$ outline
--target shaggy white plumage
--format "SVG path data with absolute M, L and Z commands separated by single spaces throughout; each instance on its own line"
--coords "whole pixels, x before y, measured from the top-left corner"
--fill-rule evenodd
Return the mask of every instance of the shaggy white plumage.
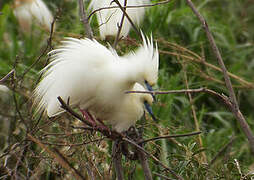
M 119 57 L 115 51 L 108 49 L 95 40 L 83 39 L 67 38 L 58 49 L 49 52 L 51 63 L 42 70 L 43 76 L 41 81 L 38 85 L 34 92 L 35 103 L 37 106 L 37 112 L 45 110 L 50 117 L 57 115 L 63 111 L 56 97 L 61 96 L 65 103 L 70 96 L 70 105 L 79 107 L 90 112 L 98 119 L 112 121 L 112 113 L 117 117 L 121 116 L 117 112 L 121 106 L 123 111 L 128 108 L 126 104 L 133 102 L 133 106 L 139 107 L 134 116 L 140 117 L 140 105 L 135 105 L 138 100 L 137 96 L 144 97 L 140 95 L 127 95 L 124 91 L 133 90 L 136 81 L 145 87 L 146 83 L 153 85 L 156 83 L 158 75 L 158 68 L 159 60 L 157 46 L 154 50 L 152 39 L 143 37 L 143 44 L 136 52 L 132 52 L 125 56 Z M 127 114 L 131 117 L 133 116 L 129 109 Z M 128 97 L 136 97 L 129 100 L 124 99 Z M 134 122 L 138 119 L 134 117 Z
M 14 13 L 17 18 L 21 28 L 23 32 L 30 32 L 31 30 L 32 23 L 36 23 L 44 28 L 48 31 L 50 31 L 51 27 L 51 24 L 53 20 L 53 17 L 51 13 L 47 7 L 42 0 L 15 0 L 14 9 Z
M 99 26 L 100 35 L 101 39 L 105 39 L 106 36 L 116 36 L 117 33 L 119 28 L 118 27 L 120 24 L 122 17 L 123 14 L 121 10 L 122 9 L 116 8 L 112 9 L 104 9 L 100 11 L 96 12 L 97 19 Z M 145 12 L 145 8 L 141 7 L 136 7 L 138 8 L 127 8 L 126 12 L 135 24 L 139 26 L 143 19 Z M 105 7 L 108 7 L 117 6 L 117 4 L 111 0 L 92 0 L 89 6 L 89 9 L 94 10 Z M 128 19 L 125 17 L 121 31 L 120 36 L 126 37 L 131 29 L 131 25 Z M 127 0 L 127 6 L 140 6 L 145 5 L 150 3 L 150 1 L 148 0 Z M 119 0 L 120 3 L 123 7 L 124 5 L 125 0 Z

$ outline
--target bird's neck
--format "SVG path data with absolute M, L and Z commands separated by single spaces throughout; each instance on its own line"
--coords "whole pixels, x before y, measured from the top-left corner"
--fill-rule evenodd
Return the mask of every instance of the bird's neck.
M 122 81 L 125 90 L 131 90 L 136 82 L 140 83 L 141 85 L 143 82 L 144 66 L 140 61 L 136 60 L 122 60 L 122 61 L 119 65 L 119 71 L 121 79 L 125 79 Z

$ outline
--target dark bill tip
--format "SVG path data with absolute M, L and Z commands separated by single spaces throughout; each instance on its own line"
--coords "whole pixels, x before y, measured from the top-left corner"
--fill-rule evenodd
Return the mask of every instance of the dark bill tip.
M 146 81 L 145 80 L 145 84 L 148 91 L 153 91 L 153 89 L 151 85 Z M 154 94 L 151 94 L 153 98 L 154 101 L 156 101 L 156 98 Z
M 153 113 L 151 106 L 146 102 L 144 102 L 145 107 L 147 111 L 154 121 L 158 121 L 157 120 Z

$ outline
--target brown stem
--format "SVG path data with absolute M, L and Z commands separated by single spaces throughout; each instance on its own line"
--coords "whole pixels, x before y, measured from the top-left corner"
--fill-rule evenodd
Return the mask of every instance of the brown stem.
M 120 142 L 117 140 L 116 140 L 113 145 L 112 155 L 113 163 L 114 165 L 117 178 L 117 180 L 123 180 L 124 178 L 122 163 L 122 155 L 120 146 Z
M 153 159 L 153 160 L 164 168 L 165 168 L 165 170 L 169 172 L 175 177 L 180 180 L 185 180 L 180 176 L 175 173 L 175 172 L 165 165 L 163 163 L 150 153 L 145 150 L 145 149 L 134 142 L 133 141 L 129 139 L 124 137 L 122 140 L 132 145 L 138 149 L 139 150 L 143 152 L 149 157 Z
M 123 14 L 121 19 L 120 26 L 119 24 L 118 29 L 119 27 L 117 35 L 115 39 L 113 47 L 114 47 L 115 50 L 117 45 L 117 44 L 120 39 L 119 38 L 122 28 L 125 16 L 125 14 Z M 127 0 L 125 0 L 124 3 L 124 9 L 126 12 L 126 7 L 125 7 L 127 4 Z
M 146 7 L 150 7 L 164 4 L 168 3 L 173 0 L 166 0 L 164 1 L 158 2 L 153 4 L 149 4 L 136 6 L 123 6 L 123 8 L 133 8 Z M 88 19 L 90 19 L 92 15 L 94 15 L 96 12 L 107 9 L 112 9 L 119 8 L 119 6 L 112 6 L 110 7 L 105 7 L 99 8 L 90 13 L 90 16 L 89 14 Z
M 142 39 L 142 36 L 140 32 L 135 25 L 129 16 L 126 12 L 126 11 L 122 6 L 118 0 L 113 0 L 119 7 L 128 20 L 132 26 L 135 31 L 137 32 L 141 39 Z
M 197 135 L 202 133 L 200 130 L 199 132 L 195 132 L 183 134 L 169 135 L 164 136 L 160 136 L 149 139 L 143 140 L 138 142 L 138 144 L 141 144 L 146 143 L 150 141 L 154 141 L 162 139 L 167 139 L 171 138 L 184 137 Z
M 219 50 L 211 33 L 209 29 L 208 25 L 206 21 L 203 17 L 198 11 L 195 6 L 192 2 L 191 0 L 186 0 L 187 3 L 190 7 L 196 16 L 197 16 L 201 23 L 203 28 L 205 31 L 209 42 L 214 54 L 216 57 L 219 64 L 221 68 L 223 73 L 226 86 L 229 92 L 229 99 L 231 103 L 230 109 L 235 116 L 239 123 L 244 133 L 249 141 L 250 147 L 253 154 L 254 154 L 254 137 L 252 132 L 250 128 L 240 110 L 238 105 L 237 101 L 227 70 L 225 66 Z
M 84 29 L 88 38 L 91 39 L 93 39 L 93 33 L 89 23 L 88 18 L 86 12 L 84 8 L 84 4 L 83 0 L 78 0 L 79 4 L 79 11 L 81 19 L 80 20 L 83 24 L 84 25 Z

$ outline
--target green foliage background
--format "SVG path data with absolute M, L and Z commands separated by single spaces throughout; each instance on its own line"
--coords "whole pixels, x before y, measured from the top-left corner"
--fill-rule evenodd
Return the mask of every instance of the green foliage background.
M 65 116 L 51 120 L 32 116 L 32 110 L 30 98 L 39 76 L 39 72 L 47 61 L 47 56 L 43 55 L 38 63 L 25 75 L 24 79 L 20 80 L 23 74 L 42 53 L 46 47 L 48 34 L 43 31 L 38 31 L 38 27 L 34 25 L 32 34 L 27 35 L 21 32 L 12 10 L 11 1 L 4 1 L 0 3 L 2 8 L 0 18 L 0 77 L 4 76 L 15 67 L 16 71 L 16 93 L 9 92 L 9 97 L 0 95 L 0 177 L 11 178 L 5 168 L 14 169 L 18 160 L 17 156 L 23 151 L 22 156 L 23 164 L 19 166 L 18 173 L 21 179 L 33 173 L 39 173 L 36 169 L 42 169 L 41 178 L 52 179 L 71 178 L 68 172 L 59 166 L 48 154 L 35 144 L 25 141 L 27 131 L 31 133 L 42 141 L 56 143 L 79 143 L 86 140 L 90 134 L 78 134 L 61 139 L 58 135 L 49 137 L 43 136 L 49 132 L 59 134 L 74 131 L 70 126 L 75 120 L 66 120 Z M 251 179 L 254 168 L 254 158 L 250 151 L 248 142 L 235 118 L 231 113 L 219 100 L 203 93 L 193 95 L 193 100 L 202 136 L 203 147 L 200 147 L 196 136 L 165 140 L 160 140 L 146 145 L 146 149 L 158 158 L 185 179 L 244 179 Z M 154 38 L 158 43 L 159 50 L 163 51 L 160 55 L 160 66 L 159 79 L 156 90 L 175 90 L 186 89 L 184 76 L 186 72 L 189 88 L 207 87 L 221 93 L 228 95 L 224 82 L 222 73 L 202 64 L 178 56 L 184 55 L 192 56 L 180 48 L 186 48 L 203 58 L 208 63 L 218 66 L 217 62 L 209 46 L 208 41 L 199 21 L 184 0 L 173 0 L 169 3 L 148 8 L 141 28 L 145 35 L 152 33 Z M 194 0 L 193 2 L 207 21 L 218 46 L 220 50 L 228 71 L 241 78 L 253 85 L 254 69 L 254 3 L 250 0 Z M 179 134 L 196 131 L 196 127 L 193 118 L 191 104 L 186 94 L 170 94 L 168 95 L 158 95 L 158 100 L 153 107 L 154 113 L 159 119 L 159 123 L 152 122 L 149 118 L 145 123 L 145 131 L 144 138 L 149 138 L 161 135 L 174 134 Z M 54 34 L 52 43 L 54 48 L 65 36 L 83 37 L 84 33 L 83 26 L 79 20 L 77 1 L 59 0 L 54 1 L 44 0 L 55 15 L 60 10 L 56 30 Z M 111 141 L 103 141 L 104 149 L 97 143 L 69 148 L 56 146 L 67 156 L 74 167 L 91 160 L 103 177 L 110 180 L 114 173 L 107 175 L 110 164 Z M 254 126 L 254 98 L 253 87 L 240 83 L 239 79 L 231 78 L 234 86 L 240 108 L 252 130 Z M 136 163 L 123 158 L 125 165 L 125 177 L 129 177 L 134 167 L 133 179 L 144 179 L 141 166 Z M 137 47 L 134 43 L 131 47 L 125 41 L 121 41 L 117 50 L 121 55 Z M 171 177 L 171 175 L 164 173 L 162 169 L 150 159 L 150 164 L 152 171 Z M 94 15 L 91 20 L 91 25 L 97 40 L 98 38 L 98 25 Z M 211 161 L 222 148 L 234 137 L 232 144 L 216 158 L 215 162 L 211 165 Z M 131 31 L 129 37 L 141 42 L 135 32 Z M 83 166 L 77 168 L 88 177 Z M 25 120 L 21 119 L 17 110 L 17 106 Z M 178 48 L 165 42 L 179 44 Z M 11 88 L 14 84 L 10 81 L 6 84 Z M 38 125 L 42 127 L 48 127 L 40 129 L 32 129 Z M 101 134 L 95 134 L 92 138 L 100 138 Z M 171 56 L 164 51 L 179 54 Z M 20 143 L 18 148 L 13 149 L 15 143 Z M 9 152 L 8 161 L 5 153 Z M 159 179 L 154 173 L 154 179 Z M 200 155 L 204 153 L 206 158 Z M 95 156 L 91 157 L 92 152 Z M 137 126 L 140 127 L 140 121 Z

